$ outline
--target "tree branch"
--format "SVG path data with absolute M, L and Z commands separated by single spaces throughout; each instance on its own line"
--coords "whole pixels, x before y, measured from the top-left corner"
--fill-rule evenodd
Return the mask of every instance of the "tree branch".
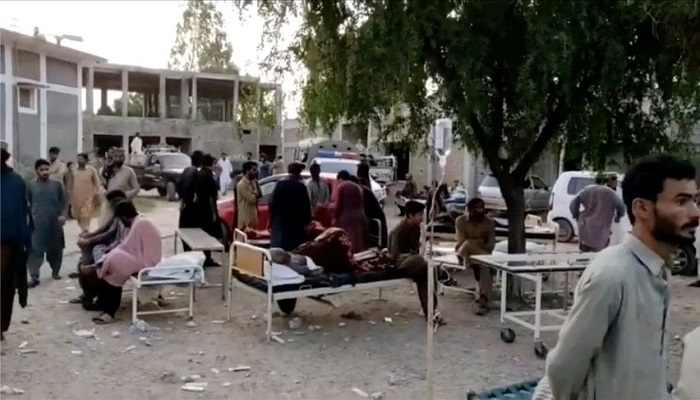
M 502 172 L 507 172 L 503 165 L 503 161 L 498 154 L 498 147 L 491 146 L 488 134 L 485 131 L 476 114 L 472 112 L 469 115 L 469 123 L 477 143 L 492 170 L 495 174 L 499 174 Z
M 543 152 L 552 139 L 559 131 L 559 127 L 564 120 L 564 116 L 568 113 L 569 107 L 563 99 L 559 98 L 553 110 L 548 114 L 546 123 L 533 143 L 522 156 L 512 174 L 517 177 L 524 177 Z

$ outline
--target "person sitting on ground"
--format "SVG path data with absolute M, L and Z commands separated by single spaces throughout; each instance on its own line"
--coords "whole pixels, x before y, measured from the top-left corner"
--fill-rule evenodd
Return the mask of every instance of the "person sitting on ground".
M 428 266 L 427 262 L 420 254 L 420 246 L 421 224 L 423 220 L 425 206 L 419 202 L 413 201 L 409 201 L 406 205 L 405 217 L 399 223 L 389 234 L 389 254 L 394 262 L 403 272 L 405 277 L 413 279 L 416 284 L 420 302 L 424 313 L 427 319 L 428 311 Z M 441 324 L 445 324 L 442 318 L 437 311 L 434 315 L 434 323 Z M 437 296 L 434 294 L 434 311 L 437 307 Z
M 96 291 L 95 280 L 95 269 L 100 265 L 96 264 L 110 251 L 120 244 L 123 239 L 128 235 L 129 229 L 120 218 L 113 216 L 107 225 L 100 232 L 89 238 L 82 238 L 78 240 L 78 245 L 82 253 L 78 266 L 78 281 L 83 293 L 79 296 L 70 300 L 70 304 L 83 304 L 84 308 L 88 309 L 92 306 L 97 295 Z M 125 196 L 120 198 L 120 193 L 114 193 L 111 197 L 110 203 L 114 211 L 120 203 L 127 201 Z
M 159 230 L 151 221 L 139 215 L 134 206 L 129 200 L 118 204 L 114 214 L 129 228 L 129 232 L 125 239 L 115 248 L 106 254 L 97 270 L 98 284 L 98 295 L 95 307 L 101 313 L 92 320 L 98 324 L 104 324 L 112 322 L 121 302 L 122 287 L 131 276 L 143 269 L 153 267 L 162 259 L 162 243 Z
M 81 252 L 81 256 L 78 261 L 77 270 L 69 274 L 69 278 L 78 278 L 81 265 L 88 265 L 94 263 L 93 256 L 95 247 L 101 245 L 107 245 L 114 241 L 114 236 L 119 223 L 118 219 L 114 217 L 113 213 L 116 206 L 119 202 L 126 199 L 126 195 L 124 191 L 120 190 L 114 190 L 107 193 L 105 197 L 111 210 L 112 217 L 105 223 L 92 232 L 80 232 L 77 244 Z
M 418 193 L 417 187 L 415 183 L 411 174 L 406 174 L 404 186 L 400 193 L 400 194 L 408 199 L 412 199 L 417 197 Z
M 475 278 L 479 284 L 479 293 L 477 315 L 484 316 L 489 312 L 489 304 L 492 294 L 494 269 L 481 265 L 468 262 L 472 255 L 491 254 L 495 246 L 495 222 L 486 215 L 484 201 L 479 198 L 472 198 L 467 205 L 467 213 L 458 217 L 455 222 L 455 226 L 457 243 L 455 249 L 458 253 L 461 262 L 466 261 L 473 269 Z

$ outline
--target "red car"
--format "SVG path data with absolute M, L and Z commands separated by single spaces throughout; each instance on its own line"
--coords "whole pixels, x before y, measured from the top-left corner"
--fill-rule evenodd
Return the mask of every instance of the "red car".
M 258 201 L 258 225 L 256 229 L 262 231 L 268 230 L 270 217 L 268 204 L 271 199 L 272 194 L 277 182 L 287 176 L 287 174 L 280 174 L 267 177 L 260 180 L 259 184 L 262 196 Z M 222 222 L 222 226 L 228 231 L 224 232 L 226 238 L 230 238 L 234 228 L 235 199 L 227 199 L 217 202 L 218 214 Z M 314 216 L 314 219 L 320 222 L 323 226 L 327 227 L 331 225 L 330 216 L 331 216 L 335 205 L 335 188 L 337 183 L 336 174 L 328 173 L 321 173 L 321 178 L 326 180 L 331 186 L 331 198 L 329 206 L 330 213 L 323 215 L 318 214 Z M 303 180 L 311 178 L 309 172 L 303 172 L 301 176 Z

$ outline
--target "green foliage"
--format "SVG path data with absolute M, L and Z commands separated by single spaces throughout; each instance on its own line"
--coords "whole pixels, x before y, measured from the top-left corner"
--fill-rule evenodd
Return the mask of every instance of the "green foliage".
M 172 48 L 168 68 L 189 71 L 227 73 L 238 74 L 238 69 L 232 62 L 233 48 L 226 35 L 222 13 L 218 11 L 214 2 L 202 0 L 187 0 L 185 10 L 183 14 L 183 19 L 176 27 L 176 36 L 175 43 Z
M 142 117 L 144 112 L 143 96 L 140 94 L 130 93 L 128 99 L 128 116 L 133 117 Z M 118 98 L 114 100 L 113 111 L 115 115 L 121 115 L 122 99 Z
M 373 121 L 386 134 L 395 132 L 414 143 L 424 143 L 432 121 L 444 115 L 453 118 L 459 139 L 469 148 L 481 152 L 499 183 L 510 212 L 510 250 L 524 250 L 522 179 L 547 148 L 564 139 L 589 158 L 606 160 L 611 154 L 623 153 L 627 160 L 654 151 L 673 149 L 687 141 L 691 124 L 698 120 L 698 82 L 692 61 L 677 37 L 698 37 L 697 20 L 678 18 L 689 31 L 681 33 L 652 16 L 649 5 L 654 1 L 570 1 L 536 0 L 527 1 L 439 0 L 310 0 L 295 2 L 237 1 L 239 8 L 254 7 L 266 21 L 267 41 L 279 40 L 280 25 L 291 15 L 305 16 L 290 51 L 309 72 L 302 88 L 302 112 L 308 125 L 332 128 L 343 117 L 352 121 Z M 644 102 L 649 102 L 649 111 L 640 111 Z
M 187 5 L 183 15 L 183 19 L 176 27 L 176 40 L 171 52 L 169 68 L 182 70 L 217 73 L 240 74 L 239 68 L 232 61 L 233 48 L 227 37 L 222 13 L 218 10 L 216 2 L 204 0 L 187 0 Z M 274 100 L 270 102 L 269 97 L 259 93 L 257 85 L 241 85 L 239 101 L 239 109 L 234 111 L 239 125 L 246 125 L 253 124 L 271 127 L 275 126 Z M 220 104 L 207 104 L 208 99 L 199 99 L 200 111 L 205 114 L 211 114 L 209 108 L 220 110 Z M 214 114 L 219 118 L 220 112 Z

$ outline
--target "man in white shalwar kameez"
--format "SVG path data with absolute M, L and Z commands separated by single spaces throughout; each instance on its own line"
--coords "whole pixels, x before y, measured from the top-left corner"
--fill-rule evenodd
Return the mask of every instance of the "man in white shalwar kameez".
M 219 173 L 219 189 L 222 196 L 225 195 L 231 183 L 231 179 L 232 167 L 230 160 L 228 158 L 226 153 L 222 153 L 221 158 L 218 160 L 217 165 Z
M 145 156 L 143 150 L 143 142 L 140 136 L 140 132 L 136 132 L 135 135 L 130 144 L 131 156 L 131 164 L 137 165 L 141 165 L 145 164 Z

